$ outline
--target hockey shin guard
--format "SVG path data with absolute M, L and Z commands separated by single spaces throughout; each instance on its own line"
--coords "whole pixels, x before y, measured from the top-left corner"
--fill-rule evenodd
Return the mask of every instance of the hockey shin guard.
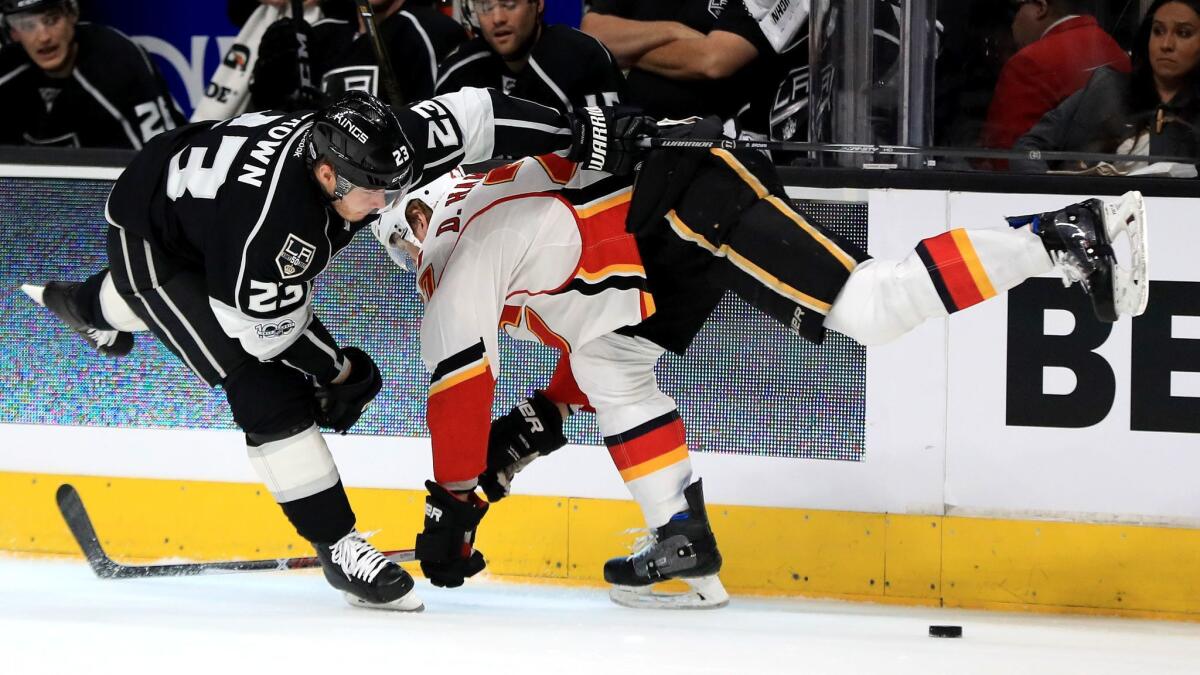
M 274 435 L 246 434 L 248 455 L 255 471 L 279 504 L 300 535 L 309 541 L 336 542 L 354 527 L 355 520 L 332 456 L 323 438 L 314 424 L 298 431 L 294 430 Z
M 965 230 L 958 229 L 920 241 L 914 252 L 900 261 L 872 259 L 858 266 L 850 276 L 834 303 L 825 323 L 826 327 L 840 332 L 867 346 L 884 344 L 904 334 L 929 318 L 943 317 L 971 306 L 1011 289 L 1029 277 L 1050 271 L 1054 266 L 1039 238 L 1027 230 L 1009 229 Z

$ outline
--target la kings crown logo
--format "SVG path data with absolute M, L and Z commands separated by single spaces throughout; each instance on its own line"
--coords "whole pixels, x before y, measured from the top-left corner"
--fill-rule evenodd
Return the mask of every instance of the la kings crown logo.
M 306 242 L 293 234 L 289 235 L 283 247 L 277 256 L 275 261 L 282 278 L 289 279 L 302 275 L 308 268 L 316 254 L 316 247 Z

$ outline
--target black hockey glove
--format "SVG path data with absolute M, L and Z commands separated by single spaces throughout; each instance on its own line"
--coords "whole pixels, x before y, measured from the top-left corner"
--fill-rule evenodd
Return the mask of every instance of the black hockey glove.
M 255 109 L 265 109 L 294 110 L 320 108 L 323 102 L 321 93 L 311 87 L 302 87 L 300 75 L 300 45 L 297 35 L 297 30 L 303 31 L 310 49 L 314 39 L 311 26 L 304 22 L 297 22 L 290 18 L 281 18 L 269 26 L 262 36 L 250 86 L 252 101 Z
M 533 395 L 505 415 L 492 422 L 488 443 L 487 468 L 479 477 L 479 484 L 490 502 L 496 502 L 509 494 L 512 478 L 536 458 L 549 454 L 565 445 L 567 441 L 562 432 L 563 419 L 557 405 L 538 390 Z
M 424 529 L 416 538 L 415 553 L 422 571 L 432 584 L 439 587 L 454 588 L 461 586 L 467 578 L 484 569 L 486 562 L 481 552 L 473 548 L 477 526 L 486 513 L 489 506 L 472 491 L 467 495 L 468 501 L 462 502 L 444 488 L 433 481 L 426 481 L 425 485 L 430 494 L 426 498 Z
M 357 348 L 350 347 L 341 349 L 341 354 L 351 361 L 351 371 L 347 380 L 341 383 L 318 386 L 315 394 L 316 402 L 315 419 L 319 426 L 329 428 L 343 434 L 356 423 L 370 402 L 380 392 L 382 385 L 381 373 L 369 355 Z
M 572 145 L 567 155 L 568 159 L 579 163 L 583 169 L 601 170 L 617 175 L 626 175 L 632 172 L 636 165 L 649 149 L 639 147 L 638 140 L 656 135 L 658 128 L 655 119 L 641 114 L 639 109 L 628 106 L 605 107 L 576 108 L 570 116 L 572 131 Z

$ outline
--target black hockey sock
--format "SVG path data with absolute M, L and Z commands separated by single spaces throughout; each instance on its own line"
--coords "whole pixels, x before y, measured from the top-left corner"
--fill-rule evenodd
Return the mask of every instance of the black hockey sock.
M 285 514 L 301 536 L 309 541 L 329 543 L 336 542 L 353 529 L 355 525 L 355 517 L 340 479 L 335 485 L 311 496 L 280 504 Z

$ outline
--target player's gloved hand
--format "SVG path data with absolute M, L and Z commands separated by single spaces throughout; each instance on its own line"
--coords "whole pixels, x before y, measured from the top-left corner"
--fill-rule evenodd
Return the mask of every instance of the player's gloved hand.
M 488 443 L 487 468 L 479 477 L 479 484 L 490 502 L 496 502 L 509 494 L 513 477 L 535 459 L 548 454 L 562 447 L 568 442 L 562 432 L 563 419 L 558 406 L 538 390 L 533 395 L 506 414 L 492 422 Z
M 570 116 L 573 139 L 567 158 L 578 163 L 585 169 L 601 170 L 618 175 L 630 174 L 648 149 L 639 146 L 638 141 L 657 134 L 658 126 L 653 118 L 643 115 L 639 109 L 628 106 L 576 108 Z
M 250 86 L 253 104 L 258 109 L 300 110 L 321 107 L 323 95 L 311 87 L 302 87 L 300 77 L 300 44 L 296 34 L 299 29 L 304 35 L 309 46 L 313 44 L 312 28 L 305 22 L 297 22 L 290 18 L 281 18 L 269 26 L 262 36 Z
M 329 428 L 343 434 L 356 423 L 369 403 L 381 391 L 382 381 L 380 371 L 369 355 L 357 348 L 350 347 L 341 349 L 342 355 L 351 361 L 351 371 L 346 381 L 340 383 L 318 386 L 315 394 L 316 402 L 315 419 L 319 426 Z
M 453 588 L 461 586 L 467 577 L 473 576 L 487 565 L 481 552 L 473 548 L 477 526 L 488 510 L 489 504 L 481 499 L 472 491 L 467 494 L 467 501 L 461 501 L 440 485 L 432 481 L 425 482 L 429 494 L 426 499 L 424 529 L 416 538 L 415 553 L 423 573 L 434 586 Z

